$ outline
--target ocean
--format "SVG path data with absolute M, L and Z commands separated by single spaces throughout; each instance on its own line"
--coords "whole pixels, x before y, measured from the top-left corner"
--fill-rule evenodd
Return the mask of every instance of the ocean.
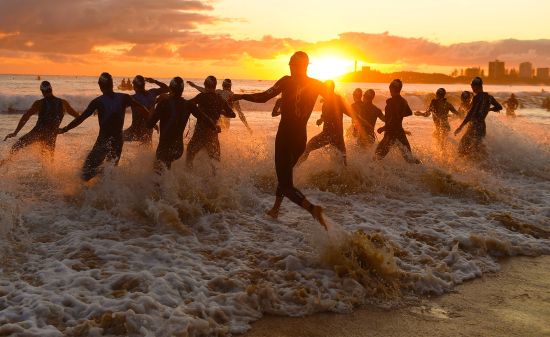
M 242 333 L 265 314 L 300 316 L 321 312 L 347 313 L 366 303 L 388 308 L 452 291 L 457 284 L 498 270 L 501 257 L 550 255 L 550 112 L 540 108 L 550 88 L 523 86 L 488 86 L 484 89 L 502 101 L 515 92 L 522 104 L 515 119 L 492 112 L 487 119 L 487 160 L 477 164 L 455 157 L 459 137 L 450 136 L 448 153 L 440 153 L 432 138 L 432 118 L 408 117 L 404 122 L 414 154 L 423 161 L 423 165 L 408 165 L 395 150 L 382 161 L 373 161 L 373 149 L 361 150 L 348 138 L 348 167 L 341 166 L 338 153 L 330 148 L 312 153 L 306 162 L 295 170 L 295 183 L 309 199 L 325 207 L 329 225 L 328 233 L 301 208 L 285 200 L 278 221 L 263 215 L 273 202 L 276 183 L 274 164 L 274 138 L 279 119 L 271 117 L 272 101 L 265 104 L 241 103 L 253 132 L 249 133 L 238 119 L 220 135 L 222 158 L 214 177 L 204 152 L 196 158 L 194 171 L 187 170 L 183 159 L 175 162 L 171 171 L 158 178 L 153 172 L 154 149 L 126 142 L 119 167 L 106 166 L 102 177 L 84 185 L 79 178 L 81 166 L 97 135 L 98 125 L 94 115 L 69 133 L 59 136 L 53 162 L 42 157 L 37 149 L 26 150 L 0 169 L 0 335 L 41 336 L 223 336 Z M 0 137 L 14 131 L 22 111 L 39 98 L 39 83 L 34 76 L 0 75 Z M 42 77 L 51 81 L 56 95 L 68 100 L 79 112 L 99 93 L 95 77 Z M 414 110 L 425 110 L 438 85 L 405 85 L 402 93 Z M 383 109 L 388 93 L 386 84 L 338 83 L 337 90 L 350 101 L 354 87 L 376 90 L 375 104 Z M 233 80 L 234 92 L 253 92 L 267 89 L 274 81 Z M 449 101 L 458 107 L 458 95 L 468 86 L 446 85 Z M 308 139 L 321 131 L 314 123 L 319 114 L 319 104 L 308 125 Z M 5 157 L 16 138 L 0 143 L 0 157 Z M 18 136 L 28 132 L 36 120 L 33 116 Z M 193 97 L 197 92 L 186 85 L 184 96 Z M 450 119 L 453 131 L 461 121 Z M 66 115 L 62 126 L 73 118 Z M 126 126 L 132 121 L 127 113 Z

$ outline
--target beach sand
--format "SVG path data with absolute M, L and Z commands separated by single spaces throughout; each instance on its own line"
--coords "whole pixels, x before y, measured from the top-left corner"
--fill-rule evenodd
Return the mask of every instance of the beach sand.
M 348 315 L 342 315 L 325 313 L 301 318 L 267 316 L 252 325 L 252 330 L 242 336 L 251 337 L 278 336 L 282 337 L 315 336 L 344 336 L 348 337 L 365 336 L 550 336 L 550 255 L 536 258 L 521 257 L 503 260 L 500 272 L 487 275 L 456 287 L 454 292 L 440 297 L 423 299 L 415 305 L 406 305 L 397 309 L 383 309 L 372 306 L 363 307 Z

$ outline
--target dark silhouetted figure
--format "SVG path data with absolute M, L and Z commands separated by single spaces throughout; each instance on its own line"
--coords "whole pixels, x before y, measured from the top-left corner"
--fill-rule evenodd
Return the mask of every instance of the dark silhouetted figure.
M 506 115 L 510 117 L 516 117 L 515 111 L 517 110 L 519 106 L 519 102 L 515 95 L 515 94 L 512 93 L 508 100 L 506 100 L 503 104 L 506 109 Z
M 200 93 L 190 101 L 197 106 L 200 112 L 194 132 L 187 149 L 186 156 L 186 162 L 188 167 L 192 168 L 194 157 L 203 149 L 205 148 L 210 158 L 219 162 L 221 158 L 221 153 L 218 135 L 221 130 L 217 123 L 222 115 L 232 119 L 236 117 L 228 102 L 216 93 L 217 79 L 213 76 L 208 76 L 204 82 L 205 91 Z
M 472 103 L 472 107 L 459 127 L 455 130 L 455 136 L 459 134 L 466 125 L 468 127 L 459 144 L 459 155 L 473 157 L 483 157 L 486 153 L 483 143 L 483 139 L 486 134 L 486 125 L 485 120 L 489 112 L 490 111 L 499 112 L 502 110 L 502 106 L 494 99 L 494 97 L 483 91 L 483 80 L 479 77 L 477 77 L 472 80 L 471 86 L 475 96 L 474 97 Z
M 323 217 L 322 207 L 311 204 L 301 192 L 293 186 L 293 169 L 305 150 L 307 139 L 307 123 L 317 100 L 318 95 L 327 96 L 325 84 L 306 75 L 309 62 L 309 58 L 306 53 L 299 51 L 292 56 L 289 63 L 291 75 L 282 77 L 274 86 L 264 92 L 252 94 L 235 95 L 233 99 L 242 99 L 259 103 L 264 103 L 282 93 L 281 102 L 281 117 L 275 141 L 275 162 L 278 184 L 275 203 L 268 214 L 274 218 L 278 217 L 280 207 L 285 196 L 308 211 L 326 228 L 326 224 Z
M 98 118 L 100 130 L 94 146 L 88 155 L 84 163 L 82 171 L 82 179 L 88 181 L 97 175 L 100 171 L 100 166 L 106 159 L 117 165 L 121 155 L 123 144 L 123 129 L 126 107 L 134 107 L 143 114 L 144 118 L 148 118 L 149 112 L 147 108 L 132 98 L 130 95 L 122 93 L 115 93 L 113 90 L 113 77 L 108 73 L 102 73 L 99 78 L 98 84 L 103 94 L 91 101 L 85 111 L 66 126 L 60 129 L 58 133 L 65 133 L 78 126 L 96 111 L 98 112 Z
M 472 93 L 468 91 L 463 91 L 460 97 L 461 101 L 460 105 L 458 109 L 458 117 L 462 118 L 463 119 L 470 110 L 472 105 Z
M 136 75 L 132 82 L 134 92 L 136 93 L 131 97 L 151 111 L 154 109 L 155 103 L 158 96 L 168 92 L 168 87 L 166 84 L 151 78 L 145 78 L 140 75 Z M 140 112 L 136 108 L 132 107 L 132 122 L 129 128 L 124 131 L 124 141 L 138 141 L 145 145 L 151 145 L 153 129 L 147 126 L 147 121 Z M 156 84 L 158 88 L 145 89 L 146 82 Z
M 54 152 L 59 128 L 64 116 L 65 112 L 75 117 L 80 116 L 70 105 L 66 100 L 54 96 L 51 84 L 47 81 L 43 81 L 39 87 L 44 98 L 34 102 L 29 110 L 24 113 L 19 122 L 14 132 L 7 135 L 4 140 L 5 141 L 10 138 L 15 137 L 28 121 L 32 115 L 38 114 L 38 119 L 34 128 L 29 132 L 20 138 L 11 148 L 9 157 L 0 162 L 0 166 L 11 159 L 12 156 L 22 149 L 32 144 L 37 143 L 41 145 L 42 150 L 52 157 Z
M 318 126 L 323 124 L 323 131 L 319 134 L 313 137 L 307 144 L 304 152 L 299 162 L 300 163 L 306 160 L 311 152 L 329 145 L 333 146 L 340 151 L 345 166 L 347 164 L 346 157 L 346 150 L 343 132 L 343 118 L 344 114 L 351 116 L 342 97 L 334 93 L 335 85 L 333 81 L 326 81 L 325 84 L 327 90 L 322 109 L 322 113 L 320 118 L 316 123 Z
M 386 118 L 382 111 L 373 103 L 375 96 L 375 91 L 371 89 L 367 89 L 363 95 L 363 110 L 362 114 L 358 115 L 356 119 L 356 126 L 358 134 L 359 145 L 362 147 L 367 147 L 374 144 L 376 140 L 376 136 L 374 131 L 377 119 L 379 119 L 384 122 L 386 121 Z
M 448 119 L 450 111 L 458 116 L 458 112 L 452 104 L 448 102 L 445 96 L 447 91 L 443 88 L 439 88 L 436 92 L 436 98 L 432 100 L 429 107 L 425 113 L 417 112 L 414 114 L 426 117 L 432 116 L 434 124 L 434 129 L 433 136 L 441 150 L 446 149 L 448 135 L 451 130 Z
M 418 159 L 414 158 L 412 154 L 411 148 L 402 125 L 403 119 L 413 114 L 406 100 L 400 95 L 403 85 L 401 80 L 397 79 L 392 81 L 389 87 L 391 96 L 393 96 L 386 101 L 385 114 L 386 121 L 385 125 L 377 130 L 380 133 L 384 132 L 384 136 L 382 140 L 378 145 L 375 151 L 376 157 L 379 160 L 385 157 L 393 146 L 397 145 L 401 151 L 404 158 L 407 162 L 417 164 L 421 163 Z

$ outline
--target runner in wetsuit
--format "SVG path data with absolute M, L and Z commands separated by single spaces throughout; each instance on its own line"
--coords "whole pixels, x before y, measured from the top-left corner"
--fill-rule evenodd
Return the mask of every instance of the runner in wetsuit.
M 368 146 L 374 144 L 376 137 L 374 129 L 377 119 L 379 119 L 385 123 L 386 119 L 382 111 L 378 107 L 373 104 L 375 93 L 373 89 L 367 89 L 363 95 L 363 108 L 364 106 L 363 114 L 359 115 L 357 119 L 356 126 L 358 131 L 358 135 L 359 145 L 363 147 Z
M 459 155 L 464 156 L 482 156 L 486 153 L 483 144 L 483 139 L 486 134 L 486 125 L 485 120 L 489 112 L 490 111 L 499 112 L 502 110 L 502 106 L 494 99 L 494 97 L 483 91 L 483 80 L 479 77 L 477 77 L 472 80 L 471 86 L 475 95 L 472 102 L 472 107 L 459 127 L 455 131 L 455 136 L 459 134 L 467 124 L 468 127 L 460 142 L 459 147 Z
M 34 128 L 29 132 L 20 138 L 11 148 L 9 157 L 0 162 L 0 166 L 11 159 L 12 156 L 22 149 L 32 144 L 37 143 L 41 145 L 43 150 L 52 156 L 55 150 L 58 129 L 66 112 L 74 117 L 80 116 L 70 105 L 66 100 L 58 98 L 54 96 L 51 84 L 47 81 L 43 81 L 40 86 L 43 98 L 34 102 L 29 110 L 24 113 L 19 122 L 14 132 L 7 135 L 4 140 L 5 141 L 10 138 L 15 137 L 28 121 L 32 115 L 38 114 L 38 119 Z
M 222 90 L 216 89 L 215 92 L 223 98 L 237 114 L 242 122 L 248 130 L 248 131 L 252 133 L 252 129 L 251 129 L 241 108 L 239 102 L 233 99 L 234 93 L 231 89 L 232 87 L 232 83 L 231 79 L 225 79 L 222 83 Z M 222 129 L 229 129 L 230 125 L 230 119 L 224 116 L 220 116 L 219 124 Z M 194 88 L 202 93 L 206 92 L 206 88 L 201 87 L 190 81 L 187 81 L 188 84 Z
M 311 152 L 329 145 L 336 147 L 342 154 L 344 165 L 347 165 L 346 156 L 346 150 L 343 132 L 343 114 L 350 116 L 344 101 L 342 97 L 334 93 L 335 85 L 333 81 L 329 80 L 324 83 L 327 89 L 326 94 L 322 108 L 322 113 L 320 118 L 316 123 L 318 126 L 323 124 L 323 131 L 319 134 L 313 137 L 307 144 L 305 150 L 298 163 L 299 164 L 306 160 Z
M 397 79 L 392 81 L 389 87 L 390 91 L 392 97 L 386 101 L 385 114 L 386 121 L 385 125 L 377 130 L 380 133 L 384 132 L 384 136 L 382 140 L 378 145 L 375 151 L 376 159 L 380 160 L 386 156 L 392 146 L 397 145 L 401 151 L 404 158 L 407 162 L 419 164 L 422 162 L 412 156 L 411 148 L 402 125 L 403 118 L 407 117 L 412 115 L 412 111 L 407 102 L 401 95 L 402 84 L 401 80 Z
M 293 180 L 293 169 L 305 150 L 307 138 L 307 123 L 319 94 L 326 96 L 326 89 L 323 83 L 307 76 L 307 71 L 309 59 L 306 53 L 299 51 L 292 56 L 289 63 L 291 75 L 285 76 L 276 82 L 274 86 L 264 92 L 252 94 L 235 95 L 233 99 L 242 99 L 259 103 L 264 103 L 282 93 L 281 104 L 281 118 L 275 141 L 275 162 L 278 184 L 274 206 L 267 214 L 277 219 L 280 207 L 285 196 L 308 211 L 326 228 L 326 224 L 324 220 L 322 207 L 311 204 L 299 190 L 294 187 Z
M 151 111 L 154 109 L 155 103 L 158 96 L 168 92 L 168 86 L 164 83 L 158 81 L 151 78 L 145 78 L 140 75 L 136 75 L 132 81 L 133 89 L 136 93 L 131 97 Z M 136 108 L 132 107 L 132 123 L 128 129 L 124 130 L 124 141 L 138 141 L 145 145 L 151 145 L 153 129 L 147 127 L 147 121 Z M 155 84 L 159 87 L 146 90 L 145 87 L 145 82 Z
M 463 91 L 461 94 L 461 103 L 458 109 L 458 113 L 457 116 L 463 119 L 470 110 L 472 105 L 472 94 L 468 91 Z
M 449 103 L 445 97 L 447 91 L 443 88 L 439 88 L 436 92 L 436 98 L 432 100 L 429 107 L 425 113 L 419 112 L 415 112 L 415 115 L 427 117 L 432 115 L 435 128 L 433 134 L 433 136 L 441 150 L 444 150 L 446 147 L 448 135 L 451 129 L 448 121 L 449 111 L 457 115 L 458 115 L 458 112 L 451 103 Z
M 217 124 L 221 115 L 231 118 L 236 117 L 228 102 L 221 97 L 215 90 L 217 83 L 215 76 L 209 76 L 204 80 L 205 92 L 200 93 L 190 101 L 197 106 L 201 114 L 198 119 L 193 135 L 188 145 L 186 156 L 186 162 L 188 167 L 192 167 L 194 158 L 201 149 L 206 149 L 210 158 L 219 161 L 221 155 L 218 134 L 221 130 Z
M 160 172 L 163 166 L 170 170 L 172 162 L 178 159 L 182 156 L 184 150 L 183 133 L 186 127 L 190 115 L 199 116 L 197 106 L 181 97 L 184 89 L 184 80 L 180 77 L 176 77 L 171 80 L 169 88 L 170 95 L 160 100 L 147 124 L 147 128 L 150 129 L 160 121 L 160 138 L 156 153 L 155 171 Z
M 97 110 L 100 129 L 97 139 L 92 149 L 86 159 L 82 171 L 82 179 L 86 181 L 91 179 L 99 173 L 99 168 L 105 159 L 112 161 L 117 165 L 121 155 L 123 144 L 123 128 L 126 108 L 130 106 L 136 108 L 147 118 L 149 114 L 147 108 L 135 100 L 129 94 L 117 93 L 113 92 L 113 81 L 112 76 L 108 73 L 102 73 L 99 78 L 98 83 L 103 94 L 91 101 L 91 102 L 83 113 L 66 126 L 60 129 L 58 133 L 65 133 L 79 125 Z
M 364 114 L 364 105 L 362 101 L 362 96 L 363 92 L 361 88 L 356 88 L 353 92 L 352 96 L 354 101 L 351 105 L 352 116 L 352 120 L 351 124 L 346 131 L 346 137 L 349 141 L 349 139 L 358 138 L 357 124 L 357 119 Z
M 512 93 L 508 100 L 506 100 L 503 104 L 506 108 L 506 115 L 510 117 L 516 117 L 515 111 L 517 110 L 519 106 L 519 102 L 516 97 L 515 94 Z

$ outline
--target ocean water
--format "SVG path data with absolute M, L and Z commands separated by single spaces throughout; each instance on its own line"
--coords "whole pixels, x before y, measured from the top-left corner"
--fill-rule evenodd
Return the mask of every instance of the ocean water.
M 237 119 L 221 134 L 222 160 L 214 177 L 205 153 L 197 156 L 195 169 L 188 172 L 182 160 L 175 162 L 172 170 L 159 178 L 153 172 L 154 149 L 126 142 L 119 168 L 107 167 L 101 178 L 84 185 L 79 179 L 80 168 L 97 135 L 97 120 L 92 116 L 78 128 L 59 137 L 54 162 L 42 158 L 38 149 L 29 149 L 0 169 L 0 335 L 29 336 L 91 336 L 114 335 L 147 336 L 224 336 L 248 331 L 251 323 L 266 314 L 301 316 L 323 311 L 348 313 L 361 304 L 370 303 L 389 308 L 428 295 L 438 295 L 452 290 L 455 285 L 499 269 L 498 259 L 506 256 L 550 254 L 550 112 L 539 108 L 549 88 L 490 86 L 485 89 L 502 100 L 514 91 L 523 103 L 516 119 L 493 113 L 489 114 L 486 143 L 489 155 L 485 162 L 473 163 L 454 158 L 458 139 L 451 135 L 449 152 L 443 154 L 433 145 L 431 119 L 414 116 L 404 120 L 413 151 L 425 164 L 409 166 L 395 150 L 383 161 L 373 162 L 373 149 L 362 151 L 348 139 L 348 167 L 342 167 L 334 149 L 316 151 L 295 173 L 295 184 L 314 202 L 324 205 L 329 222 L 328 233 L 297 205 L 285 200 L 279 220 L 272 220 L 263 214 L 272 204 L 276 180 L 273 163 L 274 137 L 279 119 L 269 116 L 273 102 L 262 104 L 243 103 L 243 109 L 254 132 L 250 134 Z M 25 110 L 37 96 L 39 82 L 32 77 L 1 75 L 0 80 L 0 111 Z M 98 92 L 95 78 L 50 77 L 57 96 L 65 98 L 80 111 Z M 438 85 L 404 85 L 404 95 L 415 110 L 423 109 Z M 388 93 L 384 84 L 341 84 L 338 90 L 348 98 L 355 86 L 376 89 L 376 103 L 382 108 Z M 269 87 L 271 81 L 234 81 L 234 91 L 252 92 Z M 21 115 L 0 112 L 0 136 L 13 131 Z M 309 138 L 321 131 L 314 124 L 319 111 L 314 112 L 308 127 Z M 465 86 L 447 86 L 451 103 Z M 0 143 L 0 156 L 5 156 L 15 139 Z M 19 135 L 29 131 L 35 121 L 33 117 Z M 190 98 L 195 92 L 187 87 L 185 95 Z M 453 129 L 461 122 L 455 119 L 451 120 Z M 63 126 L 72 118 L 66 115 Z

